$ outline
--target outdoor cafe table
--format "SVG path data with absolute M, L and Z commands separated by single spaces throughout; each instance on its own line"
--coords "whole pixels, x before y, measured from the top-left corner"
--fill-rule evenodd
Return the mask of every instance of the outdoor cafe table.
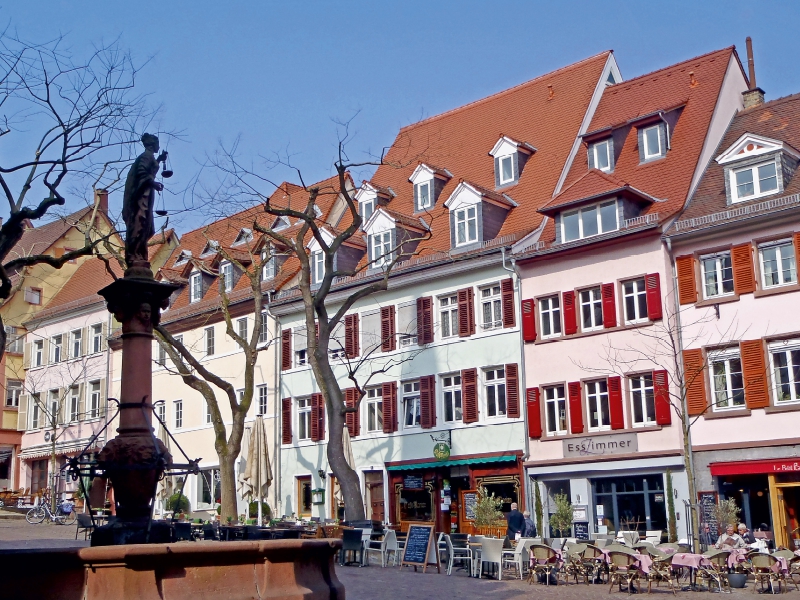
M 710 562 L 707 557 L 701 554 L 687 553 L 682 553 L 678 552 L 673 555 L 672 564 L 675 567 L 686 567 L 694 569 L 700 568 L 702 566 L 710 566 Z
M 643 554 L 635 552 L 629 552 L 638 561 L 638 565 L 640 569 L 643 573 L 648 574 L 652 565 L 653 561 L 651 557 L 647 554 Z M 611 564 L 610 563 L 609 551 L 604 548 L 601 548 L 602 553 L 603 551 L 604 560 L 607 564 Z

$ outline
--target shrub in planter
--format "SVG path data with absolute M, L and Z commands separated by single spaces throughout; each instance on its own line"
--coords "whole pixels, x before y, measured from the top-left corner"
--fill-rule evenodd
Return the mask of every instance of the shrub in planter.
M 258 518 L 258 501 L 251 501 L 248 506 L 248 516 L 251 518 Z M 262 501 L 262 515 L 264 520 L 269 521 L 271 518 L 271 509 L 267 502 Z
M 185 496 L 177 492 L 169 497 L 166 503 L 166 510 L 174 513 L 189 512 L 191 511 L 189 499 Z

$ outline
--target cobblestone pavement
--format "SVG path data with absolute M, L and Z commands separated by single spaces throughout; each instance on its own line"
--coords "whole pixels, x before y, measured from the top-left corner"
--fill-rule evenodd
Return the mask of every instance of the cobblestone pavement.
M 88 545 L 88 541 L 84 542 L 82 534 L 77 543 L 75 540 L 76 524 L 67 526 L 48 523 L 32 525 L 23 518 L 6 518 L 0 519 L 0 549 L 27 548 L 84 546 Z

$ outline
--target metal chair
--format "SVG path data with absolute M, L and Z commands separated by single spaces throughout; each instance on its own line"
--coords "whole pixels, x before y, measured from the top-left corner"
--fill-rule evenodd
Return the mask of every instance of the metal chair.
M 720 592 L 724 591 L 726 586 L 729 593 L 731 590 L 727 575 L 728 575 L 728 558 L 731 552 L 723 550 L 709 553 L 705 555 L 710 564 L 706 566 L 702 566 L 697 570 L 697 575 L 701 580 L 706 581 L 710 591 L 712 582 L 716 583 Z
M 93 522 L 90 515 L 82 513 L 76 513 L 77 521 L 77 525 L 75 538 L 77 541 L 79 532 L 84 532 L 84 540 L 88 539 L 88 536 L 91 535 L 96 527 Z
M 529 572 L 528 581 L 530 585 L 537 576 L 543 575 L 545 584 L 549 586 L 550 582 L 550 576 L 555 573 L 556 585 L 558 585 L 558 580 L 559 564 L 560 558 L 558 553 L 549 546 L 542 544 L 532 544 L 529 548 L 531 559 L 531 568 Z
M 218 532 L 212 524 L 204 524 L 202 528 L 202 534 L 204 540 L 219 540 Z
M 612 551 L 608 553 L 609 559 L 609 583 L 610 581 L 609 594 L 616 582 L 619 586 L 619 590 L 622 591 L 622 584 L 625 582 L 629 596 L 633 591 L 633 586 L 634 582 L 638 582 L 641 574 L 636 556 L 628 552 Z
M 656 581 L 658 587 L 662 581 L 666 581 L 675 596 L 676 592 L 675 587 L 676 580 L 676 576 L 672 569 L 672 565 L 673 555 L 668 555 L 661 552 L 662 556 L 653 556 L 653 561 L 647 574 L 648 588 L 648 595 L 652 590 L 652 582 Z
M 191 523 L 185 522 L 178 522 L 174 524 L 174 534 L 176 542 L 181 541 L 193 541 L 191 527 Z

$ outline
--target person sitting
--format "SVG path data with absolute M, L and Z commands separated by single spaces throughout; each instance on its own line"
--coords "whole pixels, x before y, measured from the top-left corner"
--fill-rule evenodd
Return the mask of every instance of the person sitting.
M 738 526 L 738 534 L 743 540 L 745 544 L 754 544 L 756 541 L 754 535 L 747 527 L 745 523 L 740 523 Z
M 527 511 L 523 511 L 524 521 L 524 526 L 521 537 L 526 538 L 536 537 L 537 530 L 535 524 L 531 518 L 530 512 L 526 510 Z
M 733 524 L 728 524 L 726 528 L 726 533 L 722 534 L 715 545 L 716 548 L 726 550 L 741 548 L 745 547 L 745 543 L 741 536 L 735 532 Z
M 701 528 L 700 536 L 700 540 L 701 544 L 705 547 L 713 546 L 717 542 L 718 538 L 714 533 L 708 523 L 704 523 Z

